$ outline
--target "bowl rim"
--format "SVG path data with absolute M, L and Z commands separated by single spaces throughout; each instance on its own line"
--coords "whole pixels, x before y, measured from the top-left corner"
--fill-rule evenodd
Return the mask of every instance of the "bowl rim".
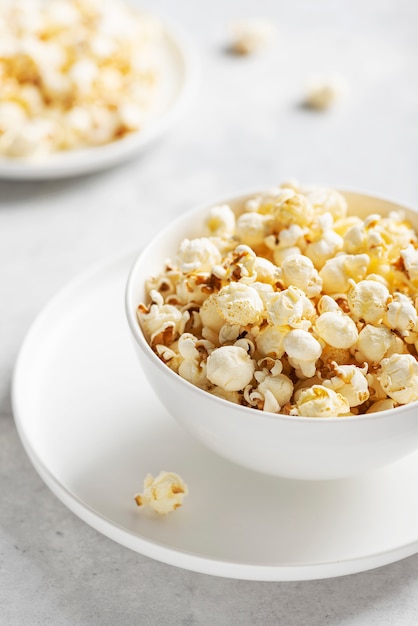
M 168 235 L 171 230 L 189 219 L 195 215 L 199 215 L 216 205 L 242 202 L 252 196 L 258 195 L 278 185 L 269 185 L 259 186 L 217 196 L 214 200 L 197 205 L 174 218 L 153 236 L 148 242 L 136 255 L 129 271 L 126 282 L 124 298 L 125 312 L 131 334 L 136 344 L 147 358 L 151 359 L 162 372 L 190 391 L 225 408 L 229 407 L 234 412 L 238 411 L 249 419 L 253 418 L 294 423 L 341 423 L 381 421 L 387 418 L 409 414 L 411 410 L 418 406 L 418 400 L 394 408 L 376 412 L 345 416 L 316 417 L 298 416 L 269 412 L 258 409 L 240 405 L 204 390 L 183 378 L 160 360 L 147 341 L 137 318 L 136 309 L 132 310 L 131 303 L 133 299 L 132 294 L 137 273 L 142 261 L 158 240 L 162 239 Z M 366 200 L 371 200 L 393 205 L 398 208 L 414 214 L 418 215 L 418 209 L 393 199 L 381 196 L 365 191 L 335 187 L 328 185 L 312 185 L 313 188 L 330 189 L 336 190 L 343 195 L 348 194 L 354 196 L 362 197 Z

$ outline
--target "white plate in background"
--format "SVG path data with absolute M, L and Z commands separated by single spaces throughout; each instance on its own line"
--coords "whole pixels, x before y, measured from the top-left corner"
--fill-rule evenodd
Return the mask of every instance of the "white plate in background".
M 132 259 L 124 257 L 89 270 L 58 294 L 35 321 L 23 345 L 14 371 L 13 406 L 17 428 L 29 458 L 47 485 L 76 515 L 105 535 L 128 548 L 165 563 L 203 573 L 240 579 L 274 581 L 318 579 L 359 572 L 387 564 L 418 552 L 418 453 L 396 464 L 356 479 L 316 482 L 278 479 L 246 470 L 221 459 L 191 438 L 168 414 L 148 385 L 134 354 L 124 312 L 124 288 Z M 182 508 L 164 517 L 136 506 L 134 498 L 148 472 L 156 474 L 162 470 L 179 472 L 191 490 Z
M 0 179 L 33 180 L 42 180 L 63 178 L 91 173 L 116 165 L 142 152 L 155 141 L 167 133 L 188 111 L 196 94 L 198 79 L 197 54 L 188 37 L 178 26 L 162 20 L 163 28 L 162 67 L 160 83 L 155 104 L 146 124 L 140 131 L 129 134 L 121 139 L 102 146 L 57 152 L 39 159 L 15 159 L 0 156 Z

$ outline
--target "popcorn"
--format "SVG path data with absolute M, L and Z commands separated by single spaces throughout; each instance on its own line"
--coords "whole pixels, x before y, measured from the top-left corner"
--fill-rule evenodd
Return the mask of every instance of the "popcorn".
M 136 495 L 135 500 L 138 506 L 148 506 L 156 512 L 160 514 L 165 515 L 176 510 L 182 506 L 184 498 L 189 492 L 187 485 L 178 474 L 171 472 L 161 471 L 159 475 L 155 477 L 148 473 L 144 481 L 143 492 Z
M 216 297 L 217 309 L 220 316 L 230 324 L 238 324 L 244 326 L 248 324 L 255 324 L 261 320 L 261 316 L 264 310 L 264 305 L 262 300 L 256 289 L 241 283 L 231 283 L 221 289 Z
M 279 359 L 284 353 L 283 340 L 287 331 L 283 332 L 281 328 L 274 326 L 265 326 L 259 333 L 256 338 L 256 343 L 257 349 L 261 356 L 272 356 Z
M 368 381 L 366 377 L 368 366 L 361 368 L 354 365 L 343 365 L 337 366 L 335 363 L 334 375 L 330 379 L 323 382 L 323 385 L 332 389 L 342 395 L 348 402 L 351 407 L 355 407 L 363 403 L 368 400 L 370 394 L 368 386 Z
M 315 328 L 320 338 L 333 347 L 338 348 L 351 348 L 356 342 L 358 338 L 358 331 L 356 326 L 352 319 L 344 314 L 340 311 L 327 311 L 321 314 L 315 321 Z
M 406 404 L 413 401 L 418 400 L 418 363 L 415 357 L 410 354 L 392 354 L 389 358 L 385 358 L 381 363 L 381 369 L 378 378 L 382 387 L 389 397 L 399 404 Z
M 418 281 L 418 249 L 411 245 L 406 246 L 400 253 L 410 280 L 414 281 Z
M 139 317 L 144 326 L 144 330 L 150 338 L 151 345 L 158 343 L 163 343 L 166 345 L 173 342 L 176 337 L 184 331 L 185 324 L 189 317 L 186 311 L 183 313 L 174 306 L 169 304 L 164 304 L 161 294 L 154 290 L 150 294 L 153 301 L 149 309 L 144 311 L 141 306 L 138 310 Z
M 282 292 L 274 292 L 269 299 L 266 313 L 268 322 L 273 325 L 278 327 L 289 326 L 293 328 L 300 328 L 307 331 L 312 325 L 310 320 L 315 316 L 315 309 L 311 301 L 302 290 L 295 286 L 291 286 Z
M 236 54 L 243 55 L 248 55 L 257 52 L 271 43 L 276 34 L 276 29 L 274 24 L 271 20 L 256 18 L 237 21 L 232 26 L 232 32 L 231 51 Z
M 237 391 L 245 388 L 250 382 L 253 376 L 255 368 L 254 362 L 245 350 L 238 346 L 222 346 L 212 351 L 207 360 L 207 377 L 209 381 L 227 391 Z
M 328 229 L 323 232 L 321 237 L 315 241 L 307 245 L 305 252 L 306 256 L 310 258 L 316 268 L 321 269 L 325 264 L 327 260 L 334 257 L 343 247 L 343 238 L 331 229 Z
M 298 395 L 296 403 L 296 410 L 293 410 L 292 414 L 307 417 L 338 417 L 342 415 L 348 415 L 350 411 L 350 407 L 348 402 L 341 394 L 321 385 L 313 385 L 312 387 L 303 389 Z
M 232 236 L 235 231 L 235 216 L 229 205 L 221 205 L 210 208 L 209 216 L 206 221 L 206 226 L 209 232 L 210 236 Z
M 314 211 L 306 196 L 298 193 L 290 189 L 282 189 L 277 195 L 274 200 L 274 206 L 273 214 L 276 221 L 280 222 L 281 225 L 289 226 L 295 224 L 303 227 L 308 225 L 312 222 L 314 215 Z
M 351 255 L 340 253 L 334 258 L 327 260 L 319 273 L 319 275 L 323 282 L 323 289 L 327 294 L 338 293 L 343 293 L 347 292 L 350 286 L 350 277 L 356 281 L 360 280 L 366 276 L 367 270 L 371 260 L 367 254 Z
M 390 352 L 395 350 L 402 351 L 403 343 L 401 339 L 398 343 L 398 338 L 387 328 L 383 326 L 367 324 L 363 328 L 359 334 L 355 354 L 357 362 L 368 362 L 372 364 L 379 364 L 386 355 Z
M 363 280 L 357 283 L 351 281 L 351 286 L 348 292 L 348 303 L 354 319 L 359 320 L 363 320 L 367 323 L 374 324 L 380 322 L 383 318 L 390 300 L 390 294 L 387 288 L 379 282 L 372 280 Z
M 38 158 L 60 151 L 108 143 L 139 130 L 145 125 L 155 103 L 161 65 L 160 57 L 162 30 L 160 23 L 152 17 L 135 11 L 123 3 L 95 0 L 55 0 L 29 3 L 24 0 L 3 3 L 0 12 L 0 72 L 2 87 L 0 98 L 0 154 L 14 158 Z
M 205 236 L 182 240 L 173 261 L 169 260 L 159 274 L 146 282 L 150 302 L 138 306 L 138 319 L 153 350 L 174 372 L 207 392 L 232 402 L 267 412 L 313 417 L 344 416 L 375 412 L 418 400 L 418 252 L 416 235 L 400 211 L 384 216 L 374 213 L 363 219 L 347 215 L 347 203 L 342 195 L 331 189 L 304 188 L 295 181 L 249 198 L 238 211 L 224 205 L 212 207 L 205 222 Z
M 322 350 L 321 344 L 308 332 L 302 329 L 296 329 L 288 331 L 283 340 L 283 347 L 289 358 L 289 363 L 298 371 L 299 369 L 303 376 L 310 377 L 314 376 L 316 369 L 316 361 L 321 356 Z
M 210 239 L 202 237 L 190 240 L 188 239 L 183 240 L 178 251 L 178 261 L 181 272 L 187 274 L 198 272 L 210 272 L 213 266 L 219 264 L 221 260 L 221 255 L 219 250 Z
M 317 214 L 330 213 L 335 221 L 345 218 L 347 213 L 347 202 L 344 196 L 336 190 L 327 188 L 317 188 L 310 189 L 306 194 L 307 197 Z
M 244 394 L 249 404 L 268 412 L 279 412 L 282 406 L 288 403 L 293 394 L 293 383 L 285 374 L 271 375 L 267 375 L 266 372 L 259 372 L 260 381 L 256 389 L 251 391 L 247 386 Z
M 305 105 L 309 108 L 317 110 L 326 110 L 338 100 L 345 91 L 345 80 L 339 75 L 324 77 L 313 75 L 309 78 L 305 99 Z
M 408 331 L 416 329 L 418 324 L 418 318 L 417 311 L 409 297 L 401 293 L 395 293 L 393 297 L 393 301 L 389 303 L 383 321 L 391 329 L 404 333 Z
M 237 218 L 236 231 L 237 236 L 241 241 L 245 241 L 250 246 L 254 246 L 262 244 L 265 238 L 268 234 L 273 220 L 271 216 L 260 214 L 254 211 L 249 211 L 251 212 L 244 213 Z
M 322 287 L 322 280 L 319 275 L 312 262 L 309 258 L 301 254 L 297 254 L 286 257 L 283 261 L 281 266 L 283 283 L 286 287 L 295 286 L 303 290 L 310 299 L 320 294 Z

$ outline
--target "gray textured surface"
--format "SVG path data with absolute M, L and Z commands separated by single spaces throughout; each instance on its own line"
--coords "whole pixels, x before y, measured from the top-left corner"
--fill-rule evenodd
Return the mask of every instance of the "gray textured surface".
M 418 556 L 371 572 L 330 580 L 295 583 L 257 583 L 214 578 L 166 566 L 125 549 L 97 533 L 69 512 L 42 483 L 27 459 L 16 434 L 9 399 L 9 386 L 13 364 L 28 325 L 58 288 L 90 264 L 123 249 L 138 249 L 157 229 L 163 219 L 169 219 L 196 204 L 229 192 L 295 177 L 305 182 L 320 182 L 370 191 L 418 206 L 418 178 L 415 171 L 418 153 L 417 6 L 411 1 L 294 2 L 286 3 L 258 0 L 255 13 L 276 19 L 280 30 L 276 47 L 253 58 L 239 59 L 224 55 L 228 24 L 234 18 L 255 15 L 254 3 L 248 1 L 197 3 L 185 1 L 154 0 L 153 5 L 180 21 L 193 37 L 201 55 L 202 83 L 195 109 L 171 135 L 144 156 L 109 172 L 62 182 L 36 183 L 0 183 L 0 356 L 0 623 L 12 626 L 30 625 L 119 624 L 251 624 L 383 626 L 406 626 L 418 623 Z M 327 114 L 312 114 L 298 107 L 307 75 L 312 71 L 340 71 L 348 78 L 349 92 L 338 106 Z

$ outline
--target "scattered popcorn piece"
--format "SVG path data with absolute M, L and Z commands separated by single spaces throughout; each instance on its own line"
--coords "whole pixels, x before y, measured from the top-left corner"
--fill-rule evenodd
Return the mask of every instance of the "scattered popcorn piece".
M 343 77 L 339 75 L 326 76 L 312 75 L 309 79 L 307 84 L 304 104 L 308 108 L 322 111 L 331 107 L 344 93 L 346 89 L 346 83 Z
M 341 394 L 337 393 L 331 389 L 320 385 L 315 385 L 301 390 L 298 394 L 296 405 L 297 415 L 307 417 L 337 417 L 349 414 L 350 408 L 348 401 Z
M 143 493 L 136 494 L 135 499 L 138 506 L 148 506 L 156 512 L 160 514 L 165 515 L 177 509 L 182 506 L 184 498 L 189 492 L 187 485 L 179 475 L 171 472 L 161 471 L 159 475 L 155 478 L 149 473 L 144 480 Z
M 244 349 L 238 346 L 221 346 L 211 352 L 207 360 L 207 378 L 214 384 L 227 391 L 237 391 L 243 389 L 250 383 L 254 373 L 255 367 L 255 363 Z
M 364 219 L 347 215 L 347 200 L 337 191 L 324 188 L 303 188 L 298 182 L 290 182 L 243 200 L 242 207 L 216 206 L 211 209 L 204 224 L 206 236 L 182 240 L 173 261 L 168 260 L 160 273 L 147 281 L 147 303 L 138 306 L 138 319 L 153 350 L 174 372 L 207 392 L 234 403 L 269 412 L 317 417 L 353 415 L 392 408 L 418 399 L 418 275 L 417 236 L 400 210 L 384 216 L 372 212 Z
M 316 361 L 321 356 L 322 350 L 321 344 L 307 331 L 300 329 L 296 329 L 288 331 L 283 340 L 283 347 L 288 356 L 290 364 L 298 370 L 300 370 L 303 376 L 310 377 L 314 376 L 316 369 Z
M 230 49 L 233 53 L 241 55 L 248 55 L 257 52 L 271 43 L 276 35 L 276 28 L 274 23 L 270 20 L 258 18 L 254 18 L 237 21 L 231 25 L 232 37 Z
M 413 401 L 418 400 L 418 363 L 415 357 L 410 354 L 393 354 L 381 362 L 381 370 L 378 379 L 388 396 L 400 404 L 406 404 Z

